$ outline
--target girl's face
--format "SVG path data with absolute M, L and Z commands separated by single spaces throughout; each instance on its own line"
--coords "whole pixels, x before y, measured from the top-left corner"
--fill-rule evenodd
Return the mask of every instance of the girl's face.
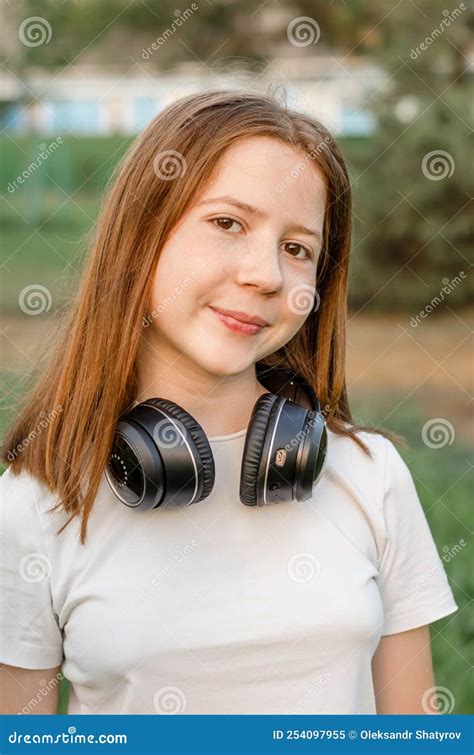
M 153 282 L 149 312 L 150 327 L 153 344 L 166 362 L 180 371 L 181 360 L 191 361 L 205 372 L 221 377 L 246 371 L 258 361 L 282 347 L 297 333 L 315 306 L 316 269 L 321 247 L 326 191 L 323 176 L 305 153 L 295 151 L 278 140 L 265 137 L 248 137 L 228 148 L 217 164 L 213 176 L 175 227 L 162 248 Z M 232 321 L 219 317 L 213 308 L 230 310 L 261 318 L 268 324 L 250 335 L 232 329 Z

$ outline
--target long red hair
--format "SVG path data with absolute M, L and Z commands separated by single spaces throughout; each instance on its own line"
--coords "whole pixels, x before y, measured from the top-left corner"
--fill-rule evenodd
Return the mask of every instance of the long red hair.
M 398 443 L 402 439 L 390 432 L 353 424 L 345 385 L 345 354 L 348 272 L 351 235 L 351 189 L 342 153 L 330 133 L 310 116 L 289 109 L 272 96 L 234 91 L 207 91 L 182 98 L 159 113 L 137 140 L 119 164 L 100 215 L 75 301 L 65 316 L 42 375 L 26 400 L 3 442 L 2 457 L 16 475 L 24 469 L 47 485 L 59 497 L 58 505 L 71 515 L 59 532 L 76 516 L 81 515 L 80 543 L 86 542 L 87 523 L 109 455 L 118 416 L 133 406 L 137 391 L 137 356 L 142 338 L 148 335 L 142 324 L 149 304 L 150 288 L 161 248 L 194 197 L 205 184 L 219 158 L 231 144 L 247 136 L 274 137 L 303 153 L 318 167 L 326 181 L 327 192 L 322 251 L 318 261 L 317 284 L 320 305 L 308 317 L 301 329 L 287 344 L 264 360 L 266 364 L 278 364 L 299 372 L 312 385 L 322 403 L 328 427 L 335 433 L 349 436 L 370 456 L 368 449 L 356 432 L 379 432 Z M 170 149 L 187 165 L 178 180 L 159 180 L 156 160 Z M 42 432 L 37 432 L 39 418 L 49 417 Z M 34 432 L 34 442 L 23 443 Z

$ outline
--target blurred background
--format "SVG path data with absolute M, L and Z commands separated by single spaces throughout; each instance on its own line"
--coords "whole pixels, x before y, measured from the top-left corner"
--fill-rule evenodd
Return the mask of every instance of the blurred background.
M 460 610 L 431 626 L 436 679 L 443 713 L 468 713 L 474 627 L 471 602 L 473 570 L 468 548 L 473 495 L 472 460 L 473 434 L 472 410 L 473 354 L 472 214 L 468 183 L 472 162 L 473 8 L 466 3 L 424 2 L 281 0 L 207 0 L 178 8 L 167 0 L 55 0 L 19 0 L 0 4 L 2 59 L 0 70 L 2 277 L 2 433 L 15 416 L 17 402 L 37 376 L 45 343 L 55 328 L 77 282 L 87 248 L 87 234 L 93 226 L 111 170 L 136 135 L 172 100 L 203 89 L 237 87 L 268 93 L 318 118 L 339 140 L 350 171 L 354 200 L 354 236 L 350 278 L 347 383 L 354 420 L 394 430 L 410 443 L 401 453 L 408 463 Z M 62 681 L 60 712 L 66 712 L 68 688 Z

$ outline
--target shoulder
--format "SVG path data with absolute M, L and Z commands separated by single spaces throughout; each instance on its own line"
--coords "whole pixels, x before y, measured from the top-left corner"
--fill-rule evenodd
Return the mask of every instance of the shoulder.
M 391 440 L 380 434 L 360 431 L 356 433 L 370 452 L 370 458 L 350 437 L 338 435 L 328 431 L 328 450 L 326 460 L 327 464 L 326 475 L 344 488 L 360 501 L 364 501 L 367 512 L 369 506 L 372 511 L 382 515 L 385 527 L 396 526 L 398 521 L 403 518 L 413 521 L 424 517 L 423 510 L 415 482 L 415 476 L 397 448 Z
M 387 505 L 394 497 L 398 499 L 408 492 L 413 499 L 414 487 L 411 473 L 393 442 L 378 432 L 359 431 L 355 433 L 368 449 L 370 456 L 349 436 L 340 435 L 328 430 L 328 444 L 323 476 L 334 486 L 354 499 L 371 519 L 377 519 L 383 528 L 384 511 Z
M 328 429 L 328 437 L 327 452 L 325 464 L 328 472 L 342 474 L 351 478 L 360 484 L 365 483 L 371 486 L 378 484 L 384 487 L 388 463 L 399 455 L 393 443 L 379 432 L 357 431 L 355 434 L 368 450 L 368 454 L 362 449 L 354 439 L 349 436 L 338 434 Z
M 0 478 L 0 517 L 2 524 L 2 531 L 6 531 L 10 528 L 20 526 L 23 522 L 30 529 L 35 528 L 35 523 L 39 523 L 45 513 L 55 506 L 58 498 L 41 481 L 26 471 L 21 471 L 16 475 L 9 465 Z
M 55 499 L 54 495 L 42 481 L 25 470 L 15 473 L 10 465 L 8 466 L 0 477 L 0 488 L 7 501 L 13 499 L 24 500 L 23 496 L 27 495 L 38 503 L 46 503 Z

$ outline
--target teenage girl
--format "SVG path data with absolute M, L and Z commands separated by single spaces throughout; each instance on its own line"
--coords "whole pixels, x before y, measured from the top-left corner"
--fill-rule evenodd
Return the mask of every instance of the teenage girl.
M 288 109 L 271 96 L 234 91 L 207 91 L 182 98 L 162 111 L 141 135 L 120 164 L 101 213 L 78 292 L 48 366 L 4 440 L 1 515 L 1 713 L 56 713 L 59 671 L 71 682 L 69 713 L 154 714 L 352 714 L 429 712 L 434 689 L 429 624 L 457 609 L 411 476 L 390 433 L 353 424 L 345 383 L 345 335 L 351 220 L 350 184 L 341 151 L 329 132 L 311 117 Z

